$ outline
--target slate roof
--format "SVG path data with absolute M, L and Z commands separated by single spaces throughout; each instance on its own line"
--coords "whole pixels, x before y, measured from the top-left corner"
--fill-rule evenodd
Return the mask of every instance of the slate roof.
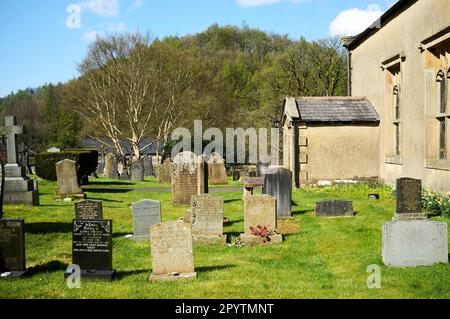
M 82 146 L 86 148 L 91 148 L 95 149 L 100 150 L 102 143 L 96 139 L 90 138 L 86 138 L 81 141 Z M 157 145 L 155 142 L 153 145 L 145 149 L 142 153 L 146 155 L 156 155 Z M 126 154 L 131 154 L 131 147 L 129 142 L 122 140 L 120 143 L 123 149 Z M 148 138 L 144 138 L 139 145 L 142 147 L 149 144 L 155 140 Z M 105 153 L 114 152 L 114 149 L 110 148 L 105 145 Z M 110 139 L 106 138 L 100 139 L 105 142 L 111 146 Z M 161 142 L 160 149 L 165 145 Z
M 298 118 L 293 117 L 293 119 L 313 123 L 331 123 L 335 122 L 340 123 L 350 123 L 355 122 L 359 123 L 374 122 L 379 122 L 380 118 L 373 106 L 367 98 L 361 97 L 301 97 L 295 99 L 299 116 Z

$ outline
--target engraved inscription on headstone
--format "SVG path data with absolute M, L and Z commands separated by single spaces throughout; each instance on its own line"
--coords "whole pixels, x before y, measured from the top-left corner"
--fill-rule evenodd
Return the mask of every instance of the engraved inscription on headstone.
M 191 197 L 191 208 L 189 220 L 192 224 L 192 229 L 194 242 L 203 243 L 226 243 L 226 236 L 223 235 L 223 197 L 216 197 L 206 194 Z
M 316 216 L 333 217 L 350 217 L 354 216 L 353 206 L 351 201 L 337 200 L 330 200 L 326 201 L 322 201 L 316 202 L 316 208 L 315 210 Z
M 190 205 L 190 200 L 192 195 L 198 195 L 199 181 L 198 156 L 191 152 L 182 152 L 175 157 L 172 166 L 172 193 L 173 205 Z
M 422 184 L 420 179 L 406 178 L 397 179 L 396 188 L 396 214 L 395 219 L 426 219 L 427 215 L 422 212 Z
M 193 255 L 192 238 L 192 231 L 190 223 L 179 221 L 171 221 L 153 225 L 150 230 L 152 263 L 152 274 L 150 277 L 150 281 L 161 280 L 166 280 L 196 278 Z
M 135 240 L 148 240 L 150 235 L 150 227 L 156 224 L 161 223 L 161 206 L 159 201 L 149 200 L 143 200 L 136 202 L 132 203 L 133 221 L 134 235 L 128 238 Z
M 81 202 L 75 203 L 75 205 L 76 219 L 91 220 L 101 220 L 103 219 L 102 208 L 102 202 L 97 200 L 86 200 Z
M 0 278 L 13 277 L 21 277 L 26 273 L 25 256 L 25 242 L 24 219 L 0 219 L 0 273 L 5 275 Z
M 73 222 L 72 256 L 73 260 L 73 264 L 79 265 L 81 269 L 81 273 L 82 277 L 96 279 L 111 280 L 116 272 L 112 268 L 112 220 L 81 220 L 75 219 Z

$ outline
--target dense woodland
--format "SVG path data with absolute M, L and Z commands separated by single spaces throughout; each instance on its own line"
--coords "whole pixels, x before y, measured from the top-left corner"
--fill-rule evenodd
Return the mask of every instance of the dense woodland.
M 194 119 L 203 119 L 203 127 L 273 127 L 280 119 L 283 98 L 287 96 L 313 96 L 346 95 L 346 54 L 337 37 L 310 42 L 304 39 L 294 40 L 282 35 L 270 34 L 245 26 L 240 27 L 211 25 L 205 32 L 190 36 L 153 39 L 147 34 L 128 34 L 114 35 L 93 41 L 85 58 L 79 66 L 79 77 L 63 84 L 48 84 L 38 88 L 21 90 L 0 99 L 0 110 L 3 115 L 15 115 L 26 128 L 24 142 L 34 150 L 39 151 L 51 146 L 74 148 L 83 137 L 109 137 L 114 143 L 120 139 L 128 140 L 133 147 L 133 154 L 138 158 L 143 146 L 138 146 L 144 137 L 151 136 L 157 140 L 170 138 L 171 131 L 177 127 L 192 128 Z

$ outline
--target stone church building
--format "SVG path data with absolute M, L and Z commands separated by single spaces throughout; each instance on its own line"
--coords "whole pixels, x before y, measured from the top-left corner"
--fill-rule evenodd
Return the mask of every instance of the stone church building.
M 285 98 L 283 110 L 283 165 L 292 170 L 296 186 L 312 184 L 320 180 L 362 179 L 377 177 L 392 185 L 398 177 L 410 177 L 422 179 L 424 187 L 443 192 L 450 191 L 450 70 L 450 0 L 400 0 L 369 28 L 355 37 L 343 39 L 349 55 L 349 97 L 318 97 Z

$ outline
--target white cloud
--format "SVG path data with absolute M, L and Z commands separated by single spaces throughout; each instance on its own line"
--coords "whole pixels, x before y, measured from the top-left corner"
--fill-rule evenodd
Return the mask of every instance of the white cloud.
M 308 2 L 312 0 L 237 0 L 238 5 L 242 6 L 243 7 L 252 7 L 264 5 L 269 5 L 281 2 L 289 2 L 293 3 Z
M 367 7 L 367 9 L 362 9 L 354 8 L 343 11 L 332 21 L 329 27 L 330 34 L 334 36 L 341 35 L 339 36 L 347 35 L 345 36 L 355 35 L 359 34 L 367 28 L 379 18 L 383 13 L 383 12 L 378 5 L 372 4 Z
M 95 31 L 90 31 L 86 32 L 82 35 L 82 39 L 87 41 L 90 42 L 95 41 L 96 39 L 104 36 L 104 33 L 101 31 L 93 30 Z
M 120 23 L 104 23 L 102 26 L 102 28 L 106 30 L 107 32 L 111 32 L 116 33 L 125 32 L 128 30 L 128 26 L 124 23 L 122 22 L 118 22 Z
M 135 0 L 133 4 L 133 5 L 134 8 L 138 8 L 142 7 L 143 3 L 144 5 L 144 0 Z
M 117 16 L 119 13 L 119 7 L 118 0 L 84 0 L 79 3 L 83 11 L 89 11 L 97 15 L 102 16 Z

